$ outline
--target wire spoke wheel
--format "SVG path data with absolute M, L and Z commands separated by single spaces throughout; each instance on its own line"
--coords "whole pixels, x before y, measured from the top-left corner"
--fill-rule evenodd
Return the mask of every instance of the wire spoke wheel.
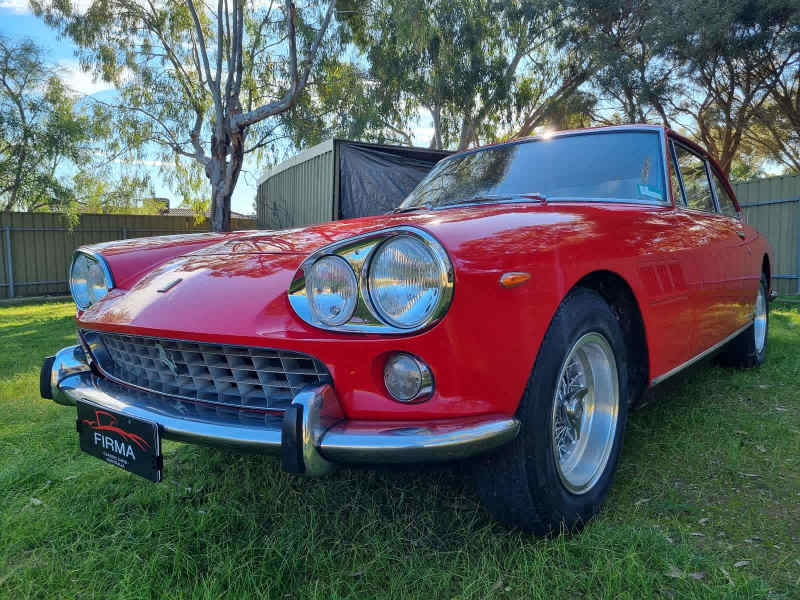
M 614 443 L 619 411 L 619 384 L 615 355 L 608 341 L 601 333 L 591 332 L 579 338 L 569 351 L 561 367 L 554 396 L 552 416 L 552 447 L 558 474 L 564 486 L 573 494 L 584 494 L 592 489 L 604 472 Z

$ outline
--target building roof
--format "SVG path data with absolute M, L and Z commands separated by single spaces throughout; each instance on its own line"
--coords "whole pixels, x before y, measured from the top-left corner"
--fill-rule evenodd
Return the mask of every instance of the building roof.
M 162 215 L 171 216 L 182 216 L 191 217 L 195 216 L 194 210 L 190 208 L 182 208 L 169 208 L 168 210 L 160 212 Z M 254 219 L 255 215 L 248 215 L 232 211 L 231 212 L 231 218 L 242 219 Z M 210 211 L 205 211 L 205 217 L 210 218 Z

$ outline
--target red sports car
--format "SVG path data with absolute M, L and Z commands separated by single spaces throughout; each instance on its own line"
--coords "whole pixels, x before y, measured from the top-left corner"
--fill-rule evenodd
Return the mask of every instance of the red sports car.
M 111 463 L 157 481 L 162 473 L 161 438 L 279 453 L 285 470 L 318 476 L 340 463 L 410 463 L 472 458 L 479 493 L 492 514 L 506 522 L 541 534 L 581 525 L 597 511 L 610 486 L 621 449 L 628 410 L 647 389 L 716 350 L 731 365 L 759 366 L 766 354 L 772 259 L 769 243 L 741 221 L 733 191 L 717 164 L 699 146 L 659 126 L 627 126 L 562 132 L 465 151 L 442 160 L 392 214 L 324 224 L 295 230 L 186 235 L 119 241 L 78 249 L 70 269 L 79 342 L 44 361 L 41 395 L 77 408 L 81 448 Z

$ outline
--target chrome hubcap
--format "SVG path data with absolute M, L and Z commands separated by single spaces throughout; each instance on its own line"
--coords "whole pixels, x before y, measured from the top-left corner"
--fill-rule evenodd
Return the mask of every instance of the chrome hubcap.
M 569 352 L 561 368 L 555 393 L 552 418 L 552 435 L 554 459 L 560 479 L 566 488 L 574 494 L 583 494 L 592 489 L 605 470 L 613 446 L 617 424 L 619 404 L 619 388 L 616 361 L 609 343 L 603 335 L 592 332 L 584 335 L 577 341 Z
M 757 297 L 754 318 L 754 325 L 755 347 L 758 354 L 762 352 L 766 343 L 767 321 L 767 303 L 764 293 L 763 286 L 759 286 L 759 289 Z

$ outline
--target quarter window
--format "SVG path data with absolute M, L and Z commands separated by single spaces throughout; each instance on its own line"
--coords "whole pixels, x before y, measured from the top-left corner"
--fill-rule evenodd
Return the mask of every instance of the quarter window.
M 720 211 L 725 215 L 733 217 L 737 217 L 737 210 L 733 200 L 728 193 L 726 188 L 722 183 L 716 173 L 712 169 L 711 173 L 712 177 L 712 181 L 717 198 L 720 207 Z
M 674 157 L 674 151 L 669 158 L 671 158 L 670 162 L 671 166 L 669 170 L 670 179 L 670 183 L 676 206 L 679 205 L 685 205 L 685 199 L 682 192 L 678 171 L 677 163 Z
M 704 160 L 684 147 L 676 144 L 675 150 L 682 179 L 688 208 L 709 212 L 716 212 Z

